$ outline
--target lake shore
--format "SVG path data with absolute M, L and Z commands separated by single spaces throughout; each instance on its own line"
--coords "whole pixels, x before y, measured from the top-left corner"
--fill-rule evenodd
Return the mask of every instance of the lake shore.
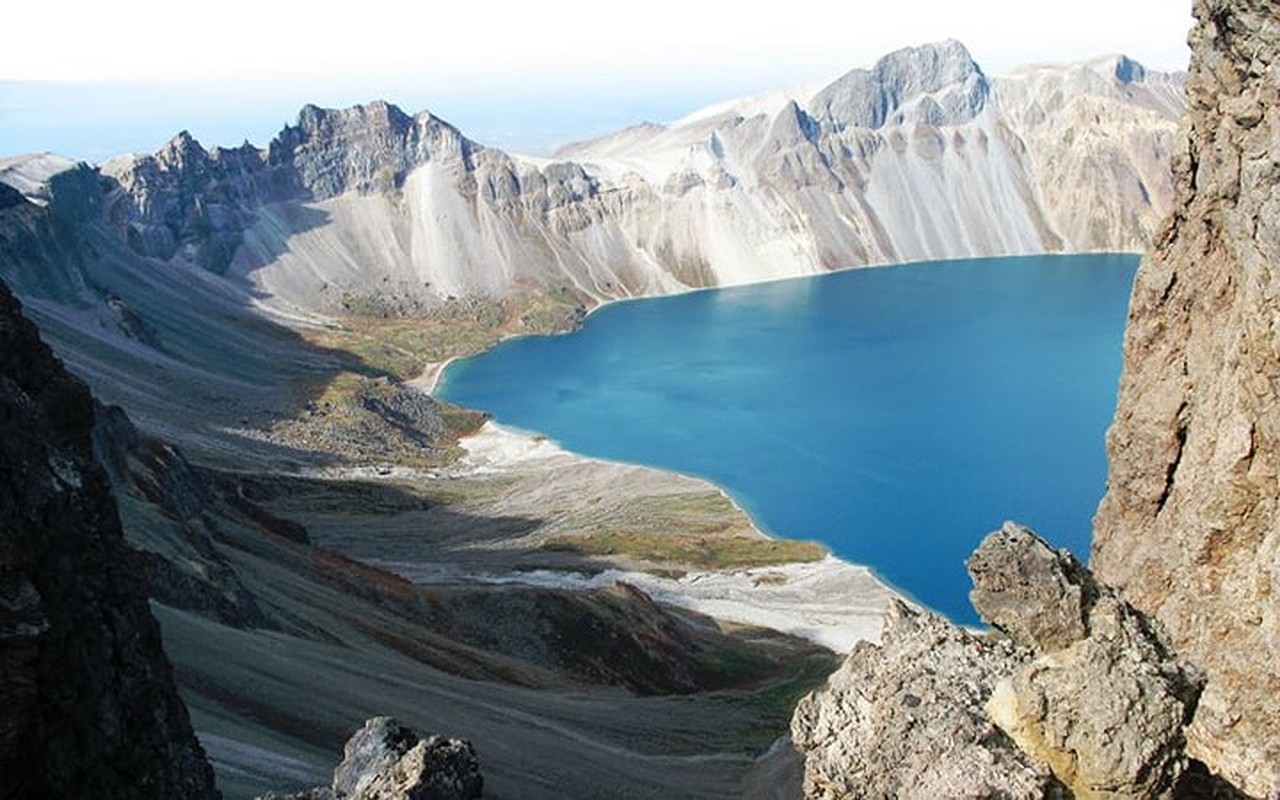
M 459 583 L 523 585 L 586 590 L 621 581 L 635 586 L 662 602 L 739 625 L 762 626 L 799 636 L 842 654 L 860 640 L 878 641 L 888 599 L 903 596 L 878 578 L 869 568 L 855 565 L 829 554 L 819 560 L 693 570 L 679 564 L 645 565 L 631 555 L 621 552 L 596 558 L 603 568 L 592 570 L 522 568 L 514 571 L 406 561 L 378 561 L 379 565 L 418 583 Z M 555 510 L 576 504 L 590 506 L 601 504 L 601 493 L 626 488 L 621 494 L 684 496 L 696 492 L 713 492 L 733 503 L 723 490 L 702 479 L 664 470 L 585 457 L 566 450 L 548 438 L 489 422 L 460 442 L 465 454 L 447 474 L 453 479 L 511 480 L 538 490 L 514 492 L 485 512 L 516 516 L 550 511 L 547 527 L 552 535 L 568 535 L 574 516 L 561 519 Z M 743 510 L 732 504 L 744 527 L 734 535 L 774 541 Z

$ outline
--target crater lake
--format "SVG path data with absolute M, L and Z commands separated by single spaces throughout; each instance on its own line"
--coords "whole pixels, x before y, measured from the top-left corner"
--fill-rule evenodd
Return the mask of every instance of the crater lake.
M 1093 514 L 1105 488 L 1104 436 L 1114 409 L 1127 304 L 1138 256 L 1109 254 L 961 260 L 841 271 L 810 277 L 610 304 L 589 316 L 581 330 L 568 335 L 511 339 L 483 354 L 451 364 L 435 391 L 451 402 L 490 412 L 499 423 L 548 436 L 577 453 L 673 470 L 709 479 L 725 489 L 772 536 L 818 540 L 843 559 L 870 566 L 890 584 L 961 623 L 976 624 L 963 561 L 986 533 L 1012 518 L 1087 560 Z

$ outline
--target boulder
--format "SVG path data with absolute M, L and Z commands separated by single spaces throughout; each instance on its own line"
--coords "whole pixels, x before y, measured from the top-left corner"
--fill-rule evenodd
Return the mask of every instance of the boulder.
M 971 596 L 981 616 L 1007 636 L 974 634 L 932 614 L 896 602 L 889 608 L 881 644 L 859 643 L 823 689 L 801 700 L 792 721 L 792 740 L 805 758 L 806 797 L 1134 798 L 1194 796 L 1178 784 L 1188 767 L 1185 730 L 1195 711 L 1202 685 L 1199 675 L 1175 656 L 1158 625 L 1101 583 L 1069 552 L 1052 548 L 1026 527 L 1008 523 L 985 539 L 968 563 L 975 587 Z
M 804 791 L 807 798 L 885 797 L 904 798 L 1038 798 L 1059 796 L 1051 772 L 1026 756 L 982 711 L 994 684 L 1026 658 L 1011 642 L 975 635 L 934 614 L 913 609 L 897 600 L 890 602 L 880 645 L 860 641 L 824 688 L 803 698 L 791 723 L 792 740 L 805 759 Z
M 319 787 L 298 793 L 281 795 L 270 793 L 259 800 L 469 800 L 482 797 L 483 781 L 474 749 L 468 741 L 433 736 L 424 738 L 392 717 L 370 718 L 345 744 L 343 760 L 335 770 L 331 787 Z

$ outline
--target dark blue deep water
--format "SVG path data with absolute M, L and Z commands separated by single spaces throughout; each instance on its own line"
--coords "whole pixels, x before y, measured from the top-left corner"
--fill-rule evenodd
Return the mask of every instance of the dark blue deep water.
M 453 402 L 490 411 L 500 423 L 545 434 L 579 453 L 667 468 L 708 478 L 725 488 L 773 535 L 821 540 L 840 557 L 870 566 L 893 584 L 958 621 L 975 623 L 963 561 L 985 534 L 1010 518 L 1030 525 L 1053 542 L 1087 558 L 1091 518 L 1105 486 L 1104 434 L 1114 407 L 1128 294 L 1138 259 L 1125 254 L 950 261 L 865 270 L 611 305 L 590 316 L 583 330 L 567 336 L 516 339 L 449 367 L 438 393 Z

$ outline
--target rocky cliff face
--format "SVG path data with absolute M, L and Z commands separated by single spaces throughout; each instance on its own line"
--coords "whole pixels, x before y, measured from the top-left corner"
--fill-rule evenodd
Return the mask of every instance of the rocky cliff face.
M 0 284 L 0 707 L 1 797 L 217 798 L 211 770 L 193 733 L 161 647 L 158 628 L 129 564 L 115 505 L 106 476 L 92 459 L 90 436 L 95 412 L 86 386 L 65 372 L 25 318 L 7 288 Z
M 309 107 L 266 148 L 206 149 L 184 132 L 154 155 L 116 159 L 103 165 L 82 212 L 140 256 L 202 267 L 289 309 L 334 309 L 353 297 L 385 303 L 468 295 L 501 295 L 564 289 L 595 300 L 807 274 L 833 268 L 924 259 L 1067 250 L 1135 250 L 1145 245 L 1170 196 L 1167 162 L 1179 106 L 1180 78 L 1152 72 L 1124 59 L 991 80 L 957 41 L 902 50 L 814 90 L 716 106 L 668 126 L 644 125 L 566 148 L 553 160 L 519 157 L 481 146 L 427 112 L 412 117 L 381 101 L 340 111 Z M 47 183 L 48 165 L 0 162 L 0 179 L 35 198 Z
M 1280 611 L 1280 483 L 1280 298 L 1280 107 L 1275 100 L 1280 89 L 1280 29 L 1274 3 L 1263 0 L 1201 0 L 1196 3 L 1187 123 L 1174 166 L 1177 194 L 1175 209 L 1137 275 L 1125 343 L 1125 363 L 1116 418 L 1108 437 L 1110 468 L 1108 491 L 1096 519 L 1092 564 L 1101 576 L 1123 588 L 1127 597 L 1164 623 L 1179 650 L 1204 670 L 1209 681 L 1190 733 L 1191 752 L 1253 794 L 1270 798 L 1280 792 Z

